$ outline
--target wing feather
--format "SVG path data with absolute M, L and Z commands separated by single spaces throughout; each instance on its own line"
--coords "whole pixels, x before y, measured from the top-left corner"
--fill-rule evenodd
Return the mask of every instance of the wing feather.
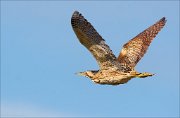
M 165 17 L 164 17 L 161 19 L 153 25 L 148 28 L 129 41 L 129 42 L 123 45 L 122 52 L 121 50 L 119 57 L 118 55 L 118 60 L 122 66 L 123 64 L 124 66 L 124 67 L 129 69 L 129 71 L 133 69 L 142 57 L 143 57 L 147 50 L 149 46 L 152 41 L 156 36 L 158 33 L 164 26 L 166 22 Z
M 71 21 L 72 27 L 81 44 L 85 46 L 92 54 L 95 58 L 99 65 L 100 69 L 106 69 L 110 67 L 112 68 L 114 65 L 114 67 L 118 65 L 115 65 L 118 63 L 115 56 L 111 50 L 108 45 L 105 44 L 105 40 L 101 37 L 91 24 L 77 11 L 75 11 L 72 16 Z

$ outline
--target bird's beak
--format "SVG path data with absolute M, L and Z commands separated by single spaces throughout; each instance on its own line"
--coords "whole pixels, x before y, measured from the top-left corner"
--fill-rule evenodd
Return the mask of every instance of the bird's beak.
M 83 72 L 78 72 L 74 74 L 77 74 L 75 75 L 81 76 L 85 76 L 85 73 Z

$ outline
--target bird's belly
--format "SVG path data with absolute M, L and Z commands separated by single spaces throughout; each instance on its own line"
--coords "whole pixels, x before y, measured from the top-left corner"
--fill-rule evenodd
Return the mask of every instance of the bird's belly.
M 100 84 L 116 85 L 127 83 L 129 80 L 133 78 L 133 76 L 125 75 L 118 75 L 114 76 L 104 76 L 103 78 L 103 76 L 99 78 L 93 79 L 94 82 Z

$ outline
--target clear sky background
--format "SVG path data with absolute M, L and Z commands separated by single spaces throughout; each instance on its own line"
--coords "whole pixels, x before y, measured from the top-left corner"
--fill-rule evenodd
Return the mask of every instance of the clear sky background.
M 179 117 L 179 24 L 179 1 L 154 1 L 150 2 L 146 1 L 93 1 L 78 1 L 74 2 L 70 1 L 65 2 L 51 1 L 8 1 L 1 1 L 1 116 L 27 116 L 31 117 L 36 116 L 99 116 L 140 117 Z M 76 9 L 83 14 L 86 19 L 88 19 L 106 41 L 117 57 L 123 44 L 154 23 L 164 16 L 167 18 L 167 24 L 157 36 L 151 45 L 147 53 L 137 66 L 136 70 L 140 72 L 147 72 L 156 73 L 155 76 L 143 79 L 136 78 L 123 85 L 114 86 L 108 85 L 101 85 L 95 84 L 85 77 L 78 76 L 74 73 L 89 70 L 97 70 L 98 66 L 95 60 L 89 52 L 80 44 L 73 31 L 70 22 L 72 14 Z

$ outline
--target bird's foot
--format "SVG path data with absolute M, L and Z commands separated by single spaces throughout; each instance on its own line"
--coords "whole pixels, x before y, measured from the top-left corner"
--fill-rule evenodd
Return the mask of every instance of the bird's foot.
M 148 77 L 149 76 L 153 76 L 154 74 L 149 73 L 145 72 L 143 73 L 139 73 L 139 75 L 137 75 L 137 77 L 142 78 Z

